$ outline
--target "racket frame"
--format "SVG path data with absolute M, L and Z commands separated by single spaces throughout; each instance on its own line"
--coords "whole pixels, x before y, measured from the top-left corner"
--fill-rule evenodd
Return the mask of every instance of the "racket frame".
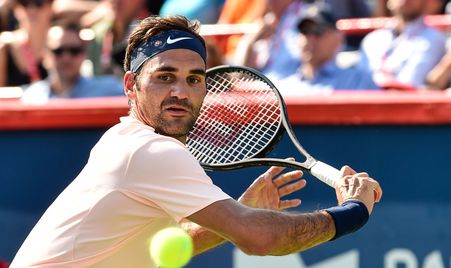
M 275 135 L 272 138 L 267 144 L 267 145 L 254 155 L 247 158 L 233 163 L 219 164 L 210 164 L 200 161 L 201 166 L 206 170 L 211 171 L 221 171 L 230 170 L 247 167 L 264 166 L 280 166 L 292 168 L 310 172 L 311 169 L 318 161 L 314 158 L 304 149 L 295 135 L 293 130 L 288 120 L 288 115 L 286 106 L 282 96 L 276 87 L 268 78 L 258 71 L 250 67 L 227 65 L 222 65 L 211 68 L 207 70 L 207 77 L 206 81 L 216 74 L 220 73 L 237 72 L 244 72 L 256 77 L 269 85 L 276 97 L 279 104 L 279 109 L 281 120 Z M 265 157 L 280 141 L 284 134 L 286 133 L 295 147 L 305 158 L 305 162 L 299 162 L 282 159 Z M 208 83 L 207 85 L 207 92 L 208 90 Z

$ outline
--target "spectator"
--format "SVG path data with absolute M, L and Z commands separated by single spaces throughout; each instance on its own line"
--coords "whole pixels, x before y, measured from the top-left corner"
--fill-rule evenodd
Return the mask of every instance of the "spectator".
M 427 5 L 425 9 L 425 15 L 438 14 L 445 14 L 446 12 L 446 7 L 449 2 L 449 0 L 427 0 Z M 376 0 L 374 4 L 373 16 L 378 17 L 386 17 L 394 15 L 392 13 L 387 6 L 387 4 L 388 0 Z
M 387 4 L 389 9 L 394 13 L 394 27 L 390 27 L 376 30 L 368 34 L 362 42 L 361 50 L 362 54 L 361 60 L 361 64 L 369 69 L 373 72 L 374 80 L 378 85 L 384 88 L 407 89 L 412 89 L 424 86 L 427 73 L 437 64 L 445 52 L 445 36 L 437 30 L 425 24 L 423 15 L 427 6 L 427 0 L 389 0 Z
M 45 36 L 51 24 L 52 14 L 52 0 L 18 0 L 13 9 L 15 18 L 18 20 L 18 29 L 11 32 L 2 32 L 0 39 L 0 86 L 19 86 L 45 78 L 47 74 L 45 69 L 42 65 L 42 52 L 45 48 Z
M 281 79 L 296 72 L 299 65 L 298 59 L 298 55 L 296 22 L 305 4 L 300 1 L 284 0 L 268 0 L 266 13 L 260 21 L 260 29 L 254 34 L 247 35 L 243 37 L 238 45 L 234 61 L 237 65 L 244 65 L 258 69 L 273 79 Z
M 344 35 L 336 27 L 336 20 L 333 15 L 329 6 L 323 5 L 313 5 L 306 9 L 298 22 L 300 52 L 301 56 L 301 63 L 298 72 L 276 83 L 283 94 L 305 94 L 328 92 L 332 90 L 347 89 L 378 89 L 372 80 L 370 72 L 356 65 L 345 68 L 338 65 L 336 59 L 337 52 L 343 47 Z
M 256 34 L 245 36 L 242 40 L 237 52 L 235 61 L 240 64 L 252 67 L 260 70 L 273 79 L 281 79 L 295 73 L 299 65 L 298 32 L 296 26 L 297 20 L 304 9 L 311 5 L 324 5 L 331 6 L 331 11 L 337 19 L 369 15 L 370 12 L 364 0 L 353 1 L 349 0 L 312 1 L 306 0 L 302 1 L 284 0 L 280 1 L 272 0 L 268 0 L 266 14 L 263 18 L 261 24 L 261 29 Z M 361 40 L 351 37 L 352 45 L 348 47 L 347 43 L 343 43 L 345 49 L 350 50 L 355 49 Z
M 90 44 L 88 48 L 88 58 L 92 61 L 94 75 L 113 74 L 122 78 L 123 70 L 123 60 L 125 56 L 125 48 L 127 39 L 130 32 L 141 15 L 141 13 L 145 8 L 145 0 L 102 0 L 100 4 L 92 11 L 82 16 L 81 21 L 82 27 L 92 29 L 95 34 L 95 37 Z M 143 16 L 148 16 L 146 12 Z
M 73 24 L 66 26 L 53 26 L 49 31 L 47 37 L 47 49 L 44 54 L 44 62 L 49 74 L 47 79 L 33 83 L 29 87 L 25 89 L 22 100 L 27 103 L 45 103 L 50 98 L 75 98 L 123 95 L 122 84 L 116 77 L 108 76 L 89 78 L 80 75 L 80 68 L 85 58 L 86 43 L 79 37 L 79 28 Z
M 319 1 L 313 2 L 323 2 L 331 7 L 334 15 L 337 19 L 360 18 L 366 18 L 372 16 L 372 11 L 368 5 L 368 1 L 362 0 L 327 0 Z M 358 49 L 363 38 L 363 36 L 353 35 L 348 35 L 350 36 L 345 36 L 346 40 L 344 50 L 352 51 L 353 50 L 358 50 Z

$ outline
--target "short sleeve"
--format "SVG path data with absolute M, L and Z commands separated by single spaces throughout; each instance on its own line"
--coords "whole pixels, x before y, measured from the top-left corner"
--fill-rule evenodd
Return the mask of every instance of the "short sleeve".
M 174 139 L 165 137 L 147 143 L 143 146 L 140 146 L 131 156 L 126 171 L 126 178 L 125 182 L 128 189 L 148 199 L 165 211 L 178 221 L 217 201 L 232 198 L 215 185 L 202 168 L 194 157 L 189 152 L 184 145 Z

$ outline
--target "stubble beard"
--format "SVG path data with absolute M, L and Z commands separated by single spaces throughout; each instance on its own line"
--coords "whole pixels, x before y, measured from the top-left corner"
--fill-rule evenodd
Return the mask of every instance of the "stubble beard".
M 158 114 L 155 118 L 154 123 L 155 121 L 155 131 L 162 135 L 169 136 L 175 138 L 186 137 L 191 130 L 192 130 L 194 125 L 196 121 L 197 115 L 193 116 L 188 119 L 177 119 L 169 121 L 162 116 L 162 114 Z
M 165 118 L 162 112 L 156 114 L 154 118 L 155 126 L 155 131 L 160 134 L 168 136 L 175 138 L 185 138 L 193 128 L 198 117 L 200 113 L 201 106 L 197 107 L 190 106 L 191 116 L 188 118 L 173 118 L 171 119 Z
M 163 104 L 162 104 L 159 111 L 148 112 L 147 114 L 154 114 L 154 116 L 150 118 L 144 115 L 146 114 L 145 109 L 136 109 L 134 114 L 139 114 L 141 118 L 145 119 L 146 124 L 154 128 L 155 132 L 162 135 L 172 137 L 180 140 L 184 140 L 188 134 L 193 128 L 196 121 L 200 113 L 201 105 L 198 107 L 191 104 L 184 104 L 185 107 L 189 109 L 191 113 L 190 117 L 178 118 L 168 118 L 164 116 L 163 109 Z M 168 103 L 176 103 L 181 104 L 182 102 L 175 100 L 165 102 Z M 134 104 L 134 106 L 139 107 L 137 100 Z

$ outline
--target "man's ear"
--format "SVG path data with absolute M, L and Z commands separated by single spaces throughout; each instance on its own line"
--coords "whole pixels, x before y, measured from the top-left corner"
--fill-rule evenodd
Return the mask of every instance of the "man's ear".
M 134 99 L 135 97 L 135 91 L 136 87 L 134 86 L 136 82 L 135 78 L 136 76 L 135 74 L 129 71 L 127 71 L 124 76 L 124 92 L 126 96 L 130 99 Z

